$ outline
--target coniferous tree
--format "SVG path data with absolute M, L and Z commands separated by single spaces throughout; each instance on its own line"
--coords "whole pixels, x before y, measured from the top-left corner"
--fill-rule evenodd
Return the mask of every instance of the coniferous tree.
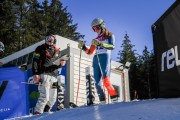
M 6 49 L 5 54 L 1 55 L 0 57 L 4 56 L 3 57 L 29 46 L 43 39 L 45 35 L 53 34 L 68 38 L 75 41 L 84 38 L 84 35 L 79 34 L 81 33 L 76 32 L 77 26 L 77 24 L 72 24 L 73 20 L 71 14 L 67 12 L 67 7 L 64 8 L 60 0 L 52 0 L 48 4 L 48 0 L 44 0 L 42 4 L 37 1 L 39 0 L 14 0 L 16 1 L 8 0 L 1 0 L 0 3 L 0 40 L 1 41 L 5 44 Z
M 146 45 L 144 51 L 143 49 L 143 54 L 139 56 L 138 63 L 137 61 L 138 65 L 137 63 L 138 69 L 137 73 L 138 75 L 138 80 L 140 81 L 141 85 L 141 86 L 138 92 L 139 92 L 139 95 L 141 99 L 144 99 L 151 98 L 151 94 L 150 79 L 150 53 L 147 48 Z
M 144 58 L 143 56 L 144 60 L 144 73 L 145 71 L 144 76 L 145 74 L 144 79 L 145 77 L 144 82 L 144 86 L 146 92 L 147 90 L 147 94 L 145 94 L 149 96 L 146 98 L 151 98 L 151 94 L 150 79 L 150 53 L 145 45 L 145 49 L 143 50 L 143 54 Z
M 136 60 L 136 50 L 134 50 L 134 45 L 132 45 L 128 35 L 126 33 L 123 42 L 121 46 L 122 50 L 120 50 L 118 54 L 120 56 L 116 57 L 120 60 L 117 61 L 123 64 L 125 64 L 127 62 L 131 62 L 131 64 L 129 72 L 130 89 L 131 93 L 131 97 L 133 100 L 134 96 L 133 96 L 135 91 L 137 91 L 139 85 L 139 81 L 137 81 L 137 77 L 136 73 L 137 69 L 136 63 L 137 65 Z
M 47 34 L 53 34 L 48 32 L 49 30 L 50 23 L 53 21 L 49 19 L 51 19 L 50 15 L 51 15 L 49 8 L 50 9 L 48 4 L 49 4 L 48 0 L 44 0 L 44 2 L 42 4 L 41 8 L 43 13 L 42 14 L 42 30 L 45 36 Z
M 36 0 L 31 0 L 28 2 L 28 6 L 29 8 L 26 15 L 27 15 L 26 31 L 26 38 L 25 38 L 27 42 L 26 43 L 26 47 L 43 39 L 45 37 L 43 36 L 47 34 L 43 31 L 44 27 L 42 24 L 43 20 L 43 11 L 41 9 L 39 2 Z
M 156 70 L 155 57 L 153 49 L 150 53 L 150 65 L 149 70 L 150 70 L 149 74 L 150 78 L 149 76 L 150 81 L 151 95 L 152 98 L 157 98 L 158 96 L 158 86 L 156 72 Z
M 16 48 L 15 43 L 17 42 L 16 37 L 16 33 L 15 35 L 16 29 L 16 19 L 15 12 L 17 12 L 13 9 L 15 9 L 14 2 L 11 0 L 1 0 L 0 3 L 0 41 L 4 43 L 5 47 L 5 51 L 6 50 L 3 55 L 2 53 L 0 57 L 2 57 L 8 55 L 8 54 L 14 52 L 12 51 L 16 51 Z M 10 48 L 12 49 L 7 49 Z
M 137 72 L 137 78 L 141 85 L 138 90 L 140 100 L 141 99 L 146 99 L 155 98 L 157 95 L 157 84 L 155 80 L 156 80 L 155 77 L 155 69 L 154 58 L 154 54 L 153 52 L 149 52 L 146 46 L 145 47 L 144 51 L 143 49 L 143 54 L 138 56 L 137 65 L 138 68 L 136 72 Z
M 24 48 L 24 45 L 26 41 L 25 39 L 25 35 L 26 27 L 25 27 L 28 21 L 27 18 L 27 14 L 28 8 L 27 1 L 29 0 L 16 0 L 15 3 L 16 10 L 14 11 L 16 11 L 15 16 L 16 14 L 16 31 L 15 33 L 17 37 L 16 38 L 17 42 L 16 43 L 16 49 L 17 47 L 19 51 L 20 50 Z
M 126 33 L 123 42 L 121 46 L 122 50 L 120 50 L 118 54 L 120 56 L 116 57 L 119 59 L 119 62 L 124 64 L 128 61 L 134 63 L 135 63 L 136 59 L 135 54 L 136 50 L 133 50 L 134 46 L 135 45 L 132 45 L 128 35 Z
M 42 7 L 44 10 L 44 26 L 46 26 L 45 29 L 47 34 L 55 34 L 74 40 L 78 40 L 85 37 L 84 36 L 84 35 L 79 34 L 81 33 L 76 32 L 77 26 L 77 24 L 74 24 L 73 26 L 72 22 L 73 22 L 71 14 L 67 12 L 67 7 L 63 8 L 62 3 L 58 0 L 52 0 L 49 6 L 48 7 L 48 2 L 49 1 L 45 0 Z

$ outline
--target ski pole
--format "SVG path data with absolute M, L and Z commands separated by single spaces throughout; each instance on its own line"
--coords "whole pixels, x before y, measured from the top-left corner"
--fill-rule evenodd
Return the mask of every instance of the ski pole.
M 80 68 L 81 60 L 82 50 L 81 48 L 80 52 L 79 65 L 79 78 L 77 91 L 76 102 L 76 106 L 77 104 L 78 95 L 79 91 L 80 81 Z
M 104 79 L 103 73 L 102 70 L 100 63 L 99 57 L 97 53 L 97 52 L 96 50 L 97 61 L 98 59 L 98 64 L 100 68 L 101 76 L 102 74 L 102 79 Z M 104 84 L 103 82 L 103 88 L 105 96 L 105 100 L 106 98 L 105 89 Z M 108 99 L 108 101 L 109 101 L 109 100 Z
M 79 78 L 77 91 L 76 100 L 76 106 L 77 104 L 78 96 L 80 83 L 80 69 L 81 65 L 80 67 L 81 63 L 81 59 L 82 53 L 82 49 L 81 47 L 80 52 L 79 65 Z M 79 42 L 83 42 L 84 45 L 86 41 L 81 41 Z
M 31 85 L 42 86 L 46 86 L 43 84 L 39 84 L 26 82 L 20 82 L 23 84 Z
M 47 85 L 43 84 L 39 84 L 26 82 L 21 82 L 21 84 L 34 85 L 39 86 L 43 86 L 47 87 Z M 52 88 L 57 86 L 51 86 Z

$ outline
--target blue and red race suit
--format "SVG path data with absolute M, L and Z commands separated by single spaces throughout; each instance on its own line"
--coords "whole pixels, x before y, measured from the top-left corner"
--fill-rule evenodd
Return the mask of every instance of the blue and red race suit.
M 92 44 L 89 49 L 85 46 L 83 46 L 83 50 L 88 54 L 93 54 L 96 49 L 96 52 L 93 59 L 93 65 L 94 77 L 96 84 L 97 91 L 99 96 L 100 100 L 101 101 L 105 99 L 105 96 L 102 88 L 99 83 L 102 76 L 103 82 L 103 83 L 111 97 L 116 96 L 117 96 L 117 94 L 115 90 L 110 81 L 111 62 L 111 50 L 114 49 L 115 39 L 114 35 L 110 32 L 108 30 L 104 30 L 106 31 L 102 34 L 98 35 L 97 40 L 101 41 L 101 46 L 96 46 Z

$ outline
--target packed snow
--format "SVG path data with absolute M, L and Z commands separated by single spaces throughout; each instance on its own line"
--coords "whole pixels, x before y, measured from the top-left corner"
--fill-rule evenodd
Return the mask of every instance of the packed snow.
M 24 116 L 20 118 L 15 118 L 10 120 L 180 120 L 180 98 L 172 98 L 166 99 L 160 98 L 162 99 L 156 99 L 139 101 L 123 102 L 110 104 L 98 105 L 87 107 L 87 106 L 61 110 L 62 111 L 48 113 L 44 113 L 40 115 L 28 116 Z

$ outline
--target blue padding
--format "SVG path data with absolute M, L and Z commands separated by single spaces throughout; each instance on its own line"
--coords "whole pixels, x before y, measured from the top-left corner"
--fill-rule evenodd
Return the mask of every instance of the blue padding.
M 27 85 L 21 83 L 21 82 L 25 82 L 27 79 L 27 77 L 26 72 L 25 72 L 21 70 L 17 67 L 8 67 L 4 68 L 0 68 L 0 106 L 0 119 L 4 119 L 18 117 L 26 115 L 30 114 L 29 113 L 29 106 L 27 95 L 28 94 Z

